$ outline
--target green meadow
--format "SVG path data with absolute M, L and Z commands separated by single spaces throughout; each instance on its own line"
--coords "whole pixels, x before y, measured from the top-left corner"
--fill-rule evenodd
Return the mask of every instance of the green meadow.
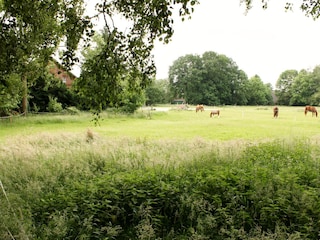
M 202 239 L 318 239 L 320 230 L 320 163 L 319 158 L 320 120 L 309 113 L 305 116 L 303 107 L 279 107 L 279 118 L 273 119 L 272 106 L 220 106 L 220 117 L 209 118 L 210 111 L 213 107 L 205 107 L 205 111 L 196 113 L 193 105 L 186 110 L 171 106 L 156 106 L 154 111 L 144 107 L 132 115 L 104 112 L 97 123 L 89 112 L 73 115 L 31 115 L 0 120 L 0 239 Z
M 140 109 L 136 114 L 128 116 L 119 114 L 102 113 L 97 126 L 92 120 L 92 116 L 88 113 L 83 113 L 79 115 L 47 115 L 43 116 L 33 115 L 26 118 L 13 118 L 11 122 L 7 119 L 1 121 L 0 138 L 1 141 L 14 136 L 20 137 L 40 134 L 45 133 L 56 135 L 63 134 L 81 134 L 85 135 L 88 128 L 100 138 L 117 138 L 121 137 L 153 139 L 188 140 L 199 138 L 210 141 L 246 140 L 250 141 L 279 138 L 306 137 L 317 137 L 319 134 L 319 120 L 310 113 L 305 116 L 303 107 L 280 107 L 279 118 L 273 119 L 272 107 L 268 106 L 256 107 L 242 107 L 232 106 L 220 107 L 221 113 L 219 119 L 216 114 L 213 118 L 209 117 L 211 107 L 206 107 L 204 112 L 195 112 L 194 107 L 190 107 L 188 111 L 178 110 L 178 107 L 172 106 L 168 106 L 169 111 L 160 110 L 165 107 L 155 107 L 156 110 Z

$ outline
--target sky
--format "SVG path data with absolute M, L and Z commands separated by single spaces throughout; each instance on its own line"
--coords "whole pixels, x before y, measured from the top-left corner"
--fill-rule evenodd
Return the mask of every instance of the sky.
M 298 5 L 294 5 L 293 11 L 286 12 L 284 8 L 287 0 L 272 0 L 268 2 L 268 10 L 262 10 L 261 1 L 253 1 L 253 8 L 245 15 L 245 5 L 240 5 L 240 0 L 199 0 L 200 4 L 196 5 L 194 12 L 189 20 L 181 21 L 177 15 L 173 26 L 174 34 L 169 44 L 164 44 L 161 42 L 156 42 L 153 52 L 155 62 L 157 69 L 156 79 L 164 79 L 168 78 L 168 72 L 174 61 L 183 56 L 188 54 L 201 55 L 205 52 L 210 51 L 225 55 L 236 63 L 238 67 L 246 73 L 249 78 L 258 75 L 264 83 L 271 83 L 274 87 L 277 80 L 282 72 L 293 69 L 300 71 L 302 69 L 312 70 L 316 65 L 320 65 L 320 19 L 315 21 L 311 18 L 304 15 Z
M 284 10 L 286 0 L 275 0 L 269 1 L 267 10 L 263 10 L 260 1 L 255 1 L 252 9 L 245 15 L 245 5 L 240 5 L 240 0 L 200 0 L 200 4 L 195 6 L 195 11 L 192 15 L 191 20 L 186 20 L 182 22 L 178 18 L 174 24 L 174 34 L 170 43 L 166 45 L 158 42 L 155 46 L 153 53 L 157 69 L 157 79 L 164 79 L 168 77 L 169 67 L 180 57 L 189 54 L 201 55 L 207 51 L 213 51 L 219 54 L 223 54 L 232 59 L 237 65 L 242 70 L 247 74 L 249 78 L 257 74 L 264 83 L 270 83 L 274 86 L 281 73 L 287 70 L 292 69 L 298 70 L 305 69 L 312 70 L 316 65 L 320 65 L 320 19 L 315 21 L 311 18 L 306 17 L 299 8 L 299 6 L 294 6 L 293 11 L 287 12 Z

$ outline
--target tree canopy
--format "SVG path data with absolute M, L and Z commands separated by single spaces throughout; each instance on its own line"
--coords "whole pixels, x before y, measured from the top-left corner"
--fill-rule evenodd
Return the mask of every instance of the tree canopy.
M 232 59 L 224 55 L 210 51 L 204 53 L 202 56 L 189 54 L 179 58 L 173 63 L 169 70 L 169 79 L 172 95 L 178 98 L 184 98 L 189 104 L 203 104 L 210 105 L 233 104 L 244 105 L 248 102 L 247 97 L 248 77 L 236 64 Z
M 320 105 L 320 66 L 316 66 L 313 70 L 307 70 L 303 69 L 298 72 L 297 70 L 287 70 L 282 73 L 277 81 L 276 86 L 276 95 L 278 99 L 279 104 L 286 105 Z

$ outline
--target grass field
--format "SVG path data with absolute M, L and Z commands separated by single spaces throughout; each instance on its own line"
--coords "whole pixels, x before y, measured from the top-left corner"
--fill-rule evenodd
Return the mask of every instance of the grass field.
M 320 121 L 309 113 L 306 117 L 303 111 L 303 107 L 280 107 L 279 118 L 274 120 L 271 106 L 253 107 L 243 107 L 231 106 L 221 107 L 221 114 L 218 119 L 216 115 L 213 119 L 209 117 L 210 107 L 206 107 L 204 112 L 195 112 L 191 106 L 188 111 L 178 111 L 174 105 L 168 112 L 161 111 L 161 107 L 154 111 L 140 110 L 133 116 L 119 115 L 114 115 L 102 113 L 102 119 L 97 127 L 94 125 L 91 114 L 86 114 L 62 116 L 57 115 L 35 116 L 25 118 L 13 119 L 11 123 L 7 120 L 0 121 L 0 141 L 2 142 L 6 139 L 15 136 L 21 137 L 25 136 L 36 135 L 42 133 L 55 134 L 79 134 L 84 136 L 89 128 L 96 137 L 107 138 L 116 138 L 123 137 L 148 139 L 153 140 L 157 139 L 186 140 L 197 138 L 208 140 L 228 141 L 229 140 L 247 140 L 252 141 L 264 139 L 305 137 L 310 138 L 317 138 L 320 133 Z
M 204 112 L 194 112 L 194 106 L 187 110 L 178 110 L 177 106 L 162 106 L 153 111 L 141 109 L 133 115 L 125 115 L 103 112 L 99 124 L 95 126 L 92 114 L 82 113 L 75 115 L 34 115 L 0 120 L 0 239 L 8 240 L 41 239 L 177 239 L 245 239 L 249 240 L 318 239 L 320 228 L 320 203 L 319 118 L 304 115 L 303 107 L 280 107 L 279 118 L 274 119 L 271 106 L 252 107 L 230 106 L 221 107 L 221 117 L 209 118 L 210 107 L 206 107 Z

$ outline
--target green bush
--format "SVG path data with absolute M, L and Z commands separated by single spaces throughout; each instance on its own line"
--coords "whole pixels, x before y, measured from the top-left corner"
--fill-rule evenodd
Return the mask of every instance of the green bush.
M 61 112 L 63 110 L 62 105 L 62 104 L 57 101 L 57 98 L 49 97 L 49 101 L 47 109 L 50 112 Z
M 75 107 L 68 107 L 64 110 L 67 114 L 76 115 L 80 114 L 80 110 Z
M 103 157 L 93 154 L 81 154 L 81 160 L 71 161 L 66 165 L 65 161 L 43 161 L 42 169 L 36 168 L 30 170 L 12 169 L 11 178 L 15 181 L 9 186 L 11 210 L 7 203 L 0 207 L 0 212 L 8 220 L 14 211 L 18 213 L 22 209 L 25 222 L 21 227 L 21 216 L 6 222 L 8 228 L 0 228 L 0 235 L 9 239 L 8 230 L 18 239 L 25 239 L 17 233 L 24 231 L 34 239 L 317 239 L 320 231 L 320 186 L 319 163 L 307 141 L 297 141 L 289 144 L 279 141 L 248 146 L 243 153 L 221 157 L 214 150 L 201 154 L 195 159 L 189 159 L 179 166 L 147 165 L 144 159 L 138 164 L 121 163 L 121 159 L 114 156 Z M 131 161 L 138 161 L 138 155 L 131 154 Z M 125 157 L 119 151 L 118 156 Z

